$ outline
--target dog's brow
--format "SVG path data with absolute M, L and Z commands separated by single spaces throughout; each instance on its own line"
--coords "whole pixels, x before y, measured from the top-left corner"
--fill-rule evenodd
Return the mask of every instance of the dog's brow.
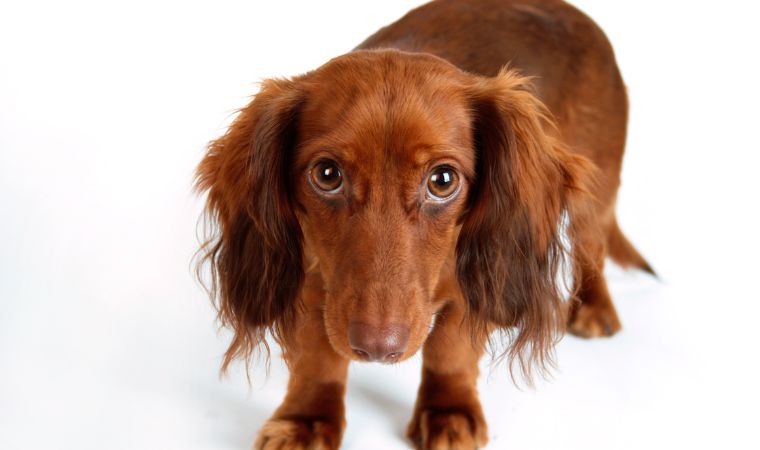
M 462 156 L 461 152 L 448 145 L 442 144 L 434 144 L 432 145 L 423 145 L 414 147 L 411 151 L 414 155 L 414 163 L 416 167 L 424 166 L 430 163 L 430 161 L 442 159 L 451 159 L 459 161 Z
M 315 155 L 321 155 L 334 158 L 344 163 L 353 164 L 356 158 L 355 152 L 351 148 L 344 145 L 340 145 L 332 140 L 320 139 L 316 139 L 311 141 L 305 142 L 301 145 L 297 151 L 301 163 L 304 164 Z
M 464 159 L 461 151 L 449 145 L 437 144 L 439 145 L 428 145 L 415 147 L 412 151 L 414 155 L 414 166 L 418 168 L 428 166 L 433 161 L 455 161 L 467 171 L 466 157 Z M 470 175 L 468 172 L 466 175 Z

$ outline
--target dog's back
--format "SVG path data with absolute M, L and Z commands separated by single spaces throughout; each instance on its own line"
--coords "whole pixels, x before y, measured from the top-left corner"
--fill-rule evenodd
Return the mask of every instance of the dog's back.
M 599 201 L 597 211 L 598 224 L 607 238 L 606 246 L 609 256 L 624 266 L 633 266 L 652 272 L 651 268 L 622 234 L 617 226 L 614 210 L 625 144 L 628 106 L 625 88 L 611 45 L 603 32 L 590 18 L 574 7 L 562 0 L 436 0 L 411 11 L 398 21 L 380 30 L 360 45 L 356 49 L 392 48 L 412 52 L 430 53 L 447 60 L 465 71 L 494 77 L 505 65 L 531 77 L 538 96 L 548 107 L 558 127 L 559 138 L 572 149 L 592 160 L 599 169 L 597 190 L 593 193 Z

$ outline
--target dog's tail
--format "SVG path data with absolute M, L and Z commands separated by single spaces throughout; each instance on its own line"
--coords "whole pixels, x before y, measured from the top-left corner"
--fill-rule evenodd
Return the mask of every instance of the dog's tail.
M 614 219 L 607 238 L 608 250 L 609 256 L 617 263 L 623 267 L 634 267 L 642 270 L 656 277 L 657 275 L 651 266 L 641 255 L 625 236 L 620 229 L 615 218 Z

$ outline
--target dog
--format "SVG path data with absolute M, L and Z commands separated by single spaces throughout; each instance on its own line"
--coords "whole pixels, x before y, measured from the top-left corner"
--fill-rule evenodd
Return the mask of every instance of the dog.
M 605 35 L 590 18 L 560 0 L 438 0 L 418 8 L 373 35 L 355 49 L 302 76 L 268 80 L 222 136 L 211 142 L 197 170 L 197 190 L 206 195 L 206 215 L 215 226 L 200 250 L 200 267 L 211 267 L 211 292 L 221 323 L 235 332 L 221 370 L 237 357 L 246 360 L 272 336 L 281 348 L 291 375 L 285 400 L 257 435 L 255 449 L 338 449 L 346 423 L 343 402 L 349 361 L 400 362 L 422 350 L 422 381 L 407 436 L 420 449 L 471 449 L 487 445 L 488 432 L 476 389 L 478 362 L 489 344 L 507 341 L 502 354 L 528 379 L 552 364 L 552 347 L 565 330 L 582 337 L 612 336 L 621 327 L 602 273 L 606 255 L 623 266 L 654 272 L 619 229 L 614 213 L 627 127 L 627 96 L 613 51 Z

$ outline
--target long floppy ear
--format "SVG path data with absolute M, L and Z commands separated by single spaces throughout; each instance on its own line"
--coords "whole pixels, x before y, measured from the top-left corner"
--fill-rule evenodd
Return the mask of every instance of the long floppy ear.
M 220 322 L 233 330 L 234 337 L 225 355 L 222 372 L 236 356 L 249 360 L 254 349 L 263 343 L 267 330 L 278 337 L 280 328 L 292 318 L 297 294 L 303 280 L 301 230 L 296 218 L 288 176 L 291 151 L 295 138 L 295 125 L 302 96 L 295 82 L 286 80 L 267 80 L 250 104 L 242 110 L 224 135 L 209 144 L 207 153 L 197 169 L 196 186 L 199 192 L 207 191 L 206 216 L 212 231 L 199 251 L 198 276 L 202 275 L 205 266 L 209 263 L 212 277 L 209 292 L 217 309 Z
M 477 78 L 470 88 L 475 146 L 477 154 L 477 177 L 457 245 L 457 272 L 459 282 L 472 313 L 494 324 L 511 338 L 508 354 L 512 363 L 517 362 L 527 382 L 531 383 L 531 369 L 535 366 L 543 373 L 552 360 L 552 347 L 565 328 L 567 291 L 562 274 L 564 269 L 575 270 L 581 245 L 575 245 L 587 203 L 587 185 L 593 166 L 589 161 L 568 151 L 555 139 L 548 134 L 555 130 L 546 108 L 531 92 L 530 80 L 504 69 L 494 78 Z

